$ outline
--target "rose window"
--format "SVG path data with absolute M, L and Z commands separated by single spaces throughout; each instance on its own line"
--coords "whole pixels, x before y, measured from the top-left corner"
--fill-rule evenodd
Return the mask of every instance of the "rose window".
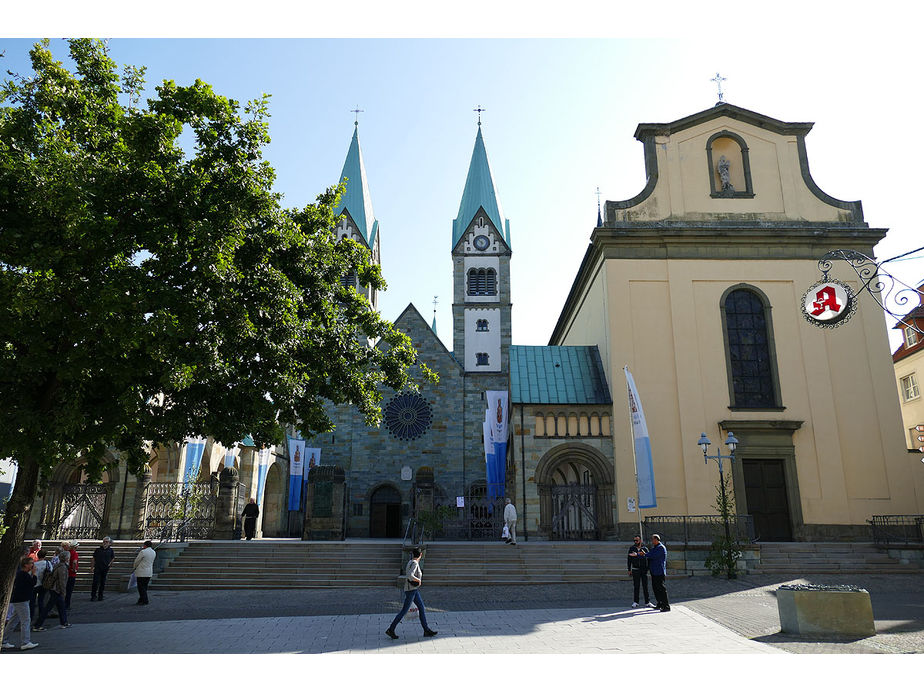
M 384 414 L 385 423 L 392 435 L 399 440 L 414 440 L 420 437 L 430 428 L 432 421 L 432 410 L 430 404 L 417 393 L 407 392 L 394 396 L 385 407 Z

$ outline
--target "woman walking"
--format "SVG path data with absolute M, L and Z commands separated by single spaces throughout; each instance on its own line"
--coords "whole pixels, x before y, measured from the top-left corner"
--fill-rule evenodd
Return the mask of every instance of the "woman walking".
M 405 597 L 403 607 L 385 632 L 391 639 L 397 639 L 399 635 L 395 634 L 395 628 L 408 611 L 412 602 L 418 606 L 420 621 L 423 628 L 424 637 L 431 637 L 436 635 L 438 631 L 432 630 L 428 627 L 425 611 L 424 603 L 418 591 L 422 581 L 422 572 L 419 564 L 422 554 L 421 549 L 415 547 L 412 552 L 413 557 L 408 563 L 405 570 L 405 583 L 404 587 Z

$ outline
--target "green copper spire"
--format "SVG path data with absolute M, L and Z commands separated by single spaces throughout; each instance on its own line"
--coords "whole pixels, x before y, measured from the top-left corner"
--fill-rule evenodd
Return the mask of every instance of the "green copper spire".
M 378 222 L 375 218 L 361 150 L 358 137 L 358 124 L 355 124 L 353 136 L 341 174 L 341 181 L 346 178 L 346 190 L 335 210 L 336 215 L 346 211 L 355 223 L 359 232 L 367 244 L 369 248 L 373 248 L 378 227 Z
M 458 215 L 453 224 L 452 248 L 456 246 L 480 208 L 483 208 L 489 219 L 510 247 L 510 238 L 509 221 L 504 217 L 492 176 L 483 140 L 480 124 L 479 125 L 477 135 Z

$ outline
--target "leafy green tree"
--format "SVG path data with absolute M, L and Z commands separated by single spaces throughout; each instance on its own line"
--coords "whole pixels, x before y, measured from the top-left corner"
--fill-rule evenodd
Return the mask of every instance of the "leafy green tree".
M 331 430 L 324 403 L 353 403 L 371 426 L 380 422 L 380 388 L 402 389 L 417 375 L 435 377 L 418 360 L 409 339 L 380 317 L 353 288 L 343 286 L 340 279 L 352 270 L 365 285 L 384 290 L 384 280 L 364 247 L 331 234 L 339 188 L 331 188 L 303 209 L 285 209 L 273 189 L 274 171 L 261 155 L 268 140 L 267 96 L 243 106 L 216 93 L 202 80 L 184 88 L 165 80 L 142 106 L 143 69 L 127 67 L 121 75 L 102 42 L 83 39 L 68 42 L 73 71 L 54 60 L 46 40 L 30 51 L 33 75 L 12 75 L 0 85 L 0 402 L 0 458 L 13 457 L 20 464 L 0 543 L 0 593 L 5 612 L 28 517 L 39 485 L 56 463 L 86 453 L 88 478 L 98 481 L 104 469 L 103 451 L 115 447 L 136 475 L 146 465 L 145 442 L 165 443 L 201 433 L 229 445 L 250 433 L 258 445 L 281 442 L 286 425 L 295 425 L 305 434 Z M 195 145 L 188 152 L 179 144 L 182 133 Z

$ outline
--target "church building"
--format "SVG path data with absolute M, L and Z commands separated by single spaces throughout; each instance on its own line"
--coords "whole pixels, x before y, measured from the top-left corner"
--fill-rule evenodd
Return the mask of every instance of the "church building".
M 383 392 L 383 425 L 370 429 L 353 407 L 330 406 L 335 429 L 303 443 L 320 464 L 301 459 L 307 484 L 293 493 L 291 444 L 259 452 L 248 437 L 231 451 L 204 440 L 197 480 L 205 488 L 221 468 L 235 468 L 237 503 L 253 495 L 261 509 L 259 535 L 327 539 L 405 536 L 413 518 L 429 518 L 433 538 L 499 540 L 505 496 L 516 503 L 520 540 L 627 539 L 638 531 L 640 515 L 647 528 L 675 526 L 694 516 L 713 515 L 718 471 L 698 445 L 703 432 L 715 443 L 708 453 L 729 453 L 722 443 L 732 432 L 739 443 L 728 468 L 738 513 L 753 517 L 753 538 L 769 541 L 869 540 L 868 520 L 874 515 L 924 513 L 924 466 L 908 457 L 885 326 L 878 305 L 861 292 L 856 313 L 836 329 L 821 329 L 805 320 L 805 293 L 819 278 L 818 258 L 833 249 L 854 249 L 870 255 L 887 230 L 868 226 L 860 202 L 838 201 L 821 190 L 810 175 L 806 142 L 812 123 L 784 122 L 722 102 L 711 108 L 673 122 L 639 124 L 634 136 L 643 144 L 646 178 L 640 193 L 628 200 L 607 202 L 547 345 L 512 345 L 511 260 L 515 238 L 502 206 L 479 123 L 457 217 L 446 221 L 446 249 L 453 278 L 453 345 L 445 344 L 410 302 L 394 323 L 411 338 L 421 360 L 440 376 L 438 384 L 420 380 L 418 391 Z M 96 491 L 83 487 L 76 461 L 64 462 L 30 523 L 29 532 L 70 527 L 122 536 L 163 524 L 150 509 L 175 503 L 177 484 L 183 481 L 187 444 L 151 451 L 151 474 L 135 480 L 118 464 Z M 379 264 L 383 231 L 374 211 L 356 126 L 341 173 L 347 184 L 334 234 L 363 244 Z M 625 373 L 626 365 L 634 376 L 650 433 L 656 506 L 639 509 Z M 500 488 L 489 479 L 486 453 L 499 455 Z M 349 275 L 350 282 L 377 307 L 378 296 Z M 504 440 L 485 441 L 493 422 L 502 425 Z M 207 537 L 211 499 L 198 506 Z

